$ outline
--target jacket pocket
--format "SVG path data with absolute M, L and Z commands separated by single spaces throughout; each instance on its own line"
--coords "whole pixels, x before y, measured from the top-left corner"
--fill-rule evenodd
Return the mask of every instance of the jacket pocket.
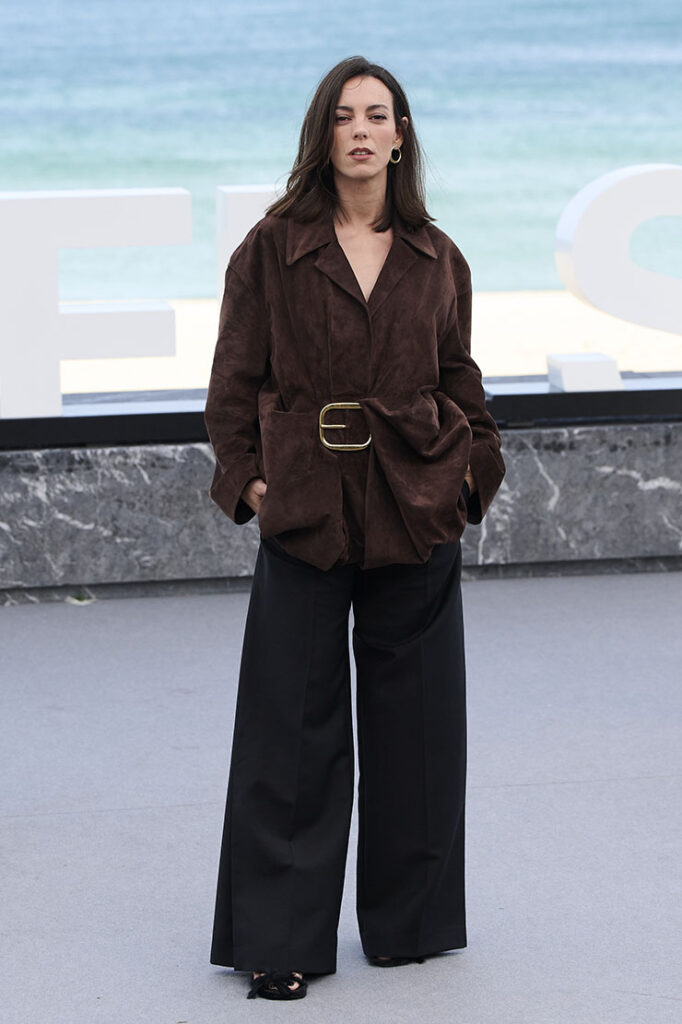
M 285 531 L 318 525 L 325 514 L 324 493 L 317 470 L 313 471 L 314 444 L 319 444 L 317 437 L 317 413 L 313 411 L 297 412 L 271 408 L 263 412 L 260 424 L 264 477 L 267 487 L 258 512 L 259 527 L 263 536 L 268 537 Z
M 466 520 L 467 508 L 462 487 L 470 454 L 472 433 L 467 419 L 462 410 L 444 393 L 437 390 L 408 399 L 402 404 L 387 403 L 375 397 L 363 399 L 373 439 L 374 457 L 381 469 L 381 475 L 374 474 L 375 479 L 385 482 L 407 533 L 415 549 L 425 559 L 434 544 L 453 540 L 462 534 Z M 369 506 L 367 519 L 374 520 L 374 510 Z M 383 528 L 380 523 L 374 528 L 377 533 Z

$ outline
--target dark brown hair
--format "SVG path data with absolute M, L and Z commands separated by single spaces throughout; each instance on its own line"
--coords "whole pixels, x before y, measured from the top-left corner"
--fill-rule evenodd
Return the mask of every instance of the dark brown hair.
M 330 159 L 334 140 L 335 111 L 344 83 L 352 77 L 373 77 L 384 83 L 393 95 L 394 120 L 403 131 L 402 155 L 398 164 L 388 163 L 386 197 L 381 217 L 371 226 L 378 232 L 390 228 L 393 211 L 397 212 L 408 227 L 415 229 L 434 219 L 425 209 L 424 164 L 423 157 L 413 126 L 408 102 L 403 89 L 391 73 L 381 66 L 371 63 L 361 56 L 354 56 L 341 61 L 328 72 L 319 83 L 303 120 L 297 156 L 286 185 L 285 193 L 267 208 L 266 214 L 293 218 L 305 222 L 321 219 L 332 219 L 339 203 Z M 407 127 L 400 121 L 404 115 L 409 119 Z

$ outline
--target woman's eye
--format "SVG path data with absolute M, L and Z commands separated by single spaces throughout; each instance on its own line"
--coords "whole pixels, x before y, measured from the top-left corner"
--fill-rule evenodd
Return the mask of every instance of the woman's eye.
M 348 115 L 336 115 L 335 119 L 336 123 L 340 123 L 349 120 Z M 370 116 L 372 119 L 387 120 L 387 116 L 383 114 L 375 114 Z

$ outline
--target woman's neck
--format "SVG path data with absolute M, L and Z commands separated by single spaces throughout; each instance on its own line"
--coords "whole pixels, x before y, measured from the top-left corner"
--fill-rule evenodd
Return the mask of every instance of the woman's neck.
M 340 207 L 337 213 L 335 220 L 347 229 L 356 230 L 367 230 L 372 223 L 379 219 L 384 209 L 386 189 L 386 176 L 378 175 L 366 181 L 356 181 L 337 175 L 334 180 Z

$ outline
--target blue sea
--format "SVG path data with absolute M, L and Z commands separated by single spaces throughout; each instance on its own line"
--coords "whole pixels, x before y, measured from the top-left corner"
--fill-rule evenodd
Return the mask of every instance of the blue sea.
M 682 7 L 679 0 L 624 3 L 620 0 L 382 0 L 323 5 L 317 0 L 239 3 L 202 0 L 4 0 L 0 8 L 0 190 L 174 186 L 192 191 L 194 243 L 184 246 L 60 251 L 61 299 L 215 297 L 215 191 L 218 184 L 284 184 L 296 152 L 301 118 L 320 78 L 337 60 L 356 53 L 387 66 L 401 81 L 410 99 L 414 124 L 427 155 L 429 209 L 470 261 L 475 290 L 562 288 L 553 258 L 555 226 L 564 206 L 576 191 L 599 175 L 625 165 L 658 162 L 682 163 Z M 659 218 L 639 227 L 632 237 L 632 256 L 653 270 L 682 275 L 682 218 Z

